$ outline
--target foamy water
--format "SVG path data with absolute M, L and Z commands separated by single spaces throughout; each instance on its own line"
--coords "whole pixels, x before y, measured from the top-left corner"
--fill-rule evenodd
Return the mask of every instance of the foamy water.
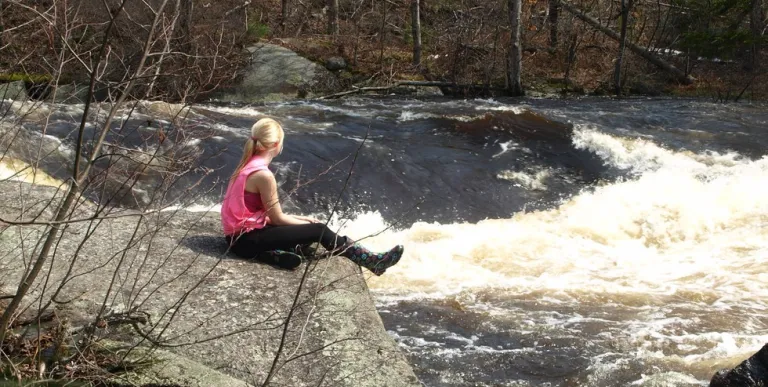
M 371 287 L 382 293 L 408 293 L 414 290 L 447 294 L 474 287 L 501 287 L 516 291 L 551 290 L 604 293 L 647 293 L 670 294 L 681 291 L 719 294 L 728 299 L 751 299 L 768 296 L 768 274 L 763 273 L 768 255 L 768 169 L 768 157 L 753 162 L 734 155 L 673 153 L 645 140 L 622 140 L 583 128 L 575 137 L 576 144 L 594 151 L 614 166 L 639 172 L 637 178 L 588 190 L 551 210 L 518 214 L 514 218 L 488 220 L 473 224 L 455 224 L 417 223 L 406 230 L 382 233 L 368 242 L 380 249 L 398 243 L 405 243 L 407 255 L 387 276 L 370 279 Z M 387 227 L 376 214 L 363 214 L 343 228 L 359 238 Z
M 765 313 L 768 305 L 768 157 L 752 161 L 735 154 L 673 152 L 645 139 L 622 139 L 587 128 L 579 128 L 574 135 L 575 146 L 595 152 L 610 166 L 630 172 L 627 179 L 586 190 L 551 210 L 521 213 L 509 219 L 492 219 L 473 224 L 417 223 L 402 231 L 385 231 L 366 242 L 380 250 L 402 242 L 407 248 L 403 260 L 381 277 L 370 277 L 368 281 L 377 298 L 386 321 L 397 326 L 390 332 L 405 351 L 425 360 L 418 363 L 452 368 L 466 362 L 482 364 L 498 356 L 546 357 L 547 350 L 536 345 L 518 348 L 482 344 L 512 328 L 522 341 L 543 329 L 553 336 L 574 335 L 574 346 L 600 345 L 609 348 L 623 342 L 614 353 L 605 348 L 589 359 L 585 385 L 613 385 L 623 378 L 632 379 L 631 385 L 704 385 L 713 368 L 736 364 L 768 342 L 768 327 L 755 313 Z M 409 320 L 418 316 L 407 305 L 434 304 L 435 311 L 455 309 L 444 317 L 458 321 L 478 314 L 478 335 L 424 331 Z M 343 226 L 354 237 L 376 234 L 387 226 L 376 213 L 365 213 Z M 461 372 L 426 370 L 422 373 L 439 375 L 430 384 L 462 385 Z M 579 336 L 588 335 L 589 326 L 599 327 L 599 335 L 579 345 Z M 506 177 L 524 183 L 538 180 L 534 176 L 517 173 Z M 717 314 L 727 313 L 738 321 L 720 321 Z M 658 364 L 660 371 L 646 374 L 649 364 Z M 523 378 L 520 385 L 538 385 Z M 605 317 L 585 318 L 591 312 Z
M 714 369 L 736 364 L 768 342 L 768 327 L 761 317 L 768 307 L 768 157 L 752 161 L 735 154 L 673 152 L 645 139 L 618 138 L 583 126 L 573 134 L 574 145 L 598 154 L 609 166 L 629 172 L 628 179 L 587 189 L 550 210 L 520 213 L 511 218 L 452 224 L 418 223 L 404 230 L 383 232 L 366 242 L 381 250 L 401 242 L 407 247 L 404 259 L 383 276 L 368 278 L 393 337 L 416 362 L 429 385 L 459 385 L 487 378 L 486 368 L 498 358 L 531 360 L 506 367 L 532 372 L 533 363 L 542 362 L 543 372 L 553 372 L 548 346 L 558 342 L 571 346 L 556 350 L 576 359 L 586 358 L 587 364 L 577 368 L 581 386 L 613 386 L 622 383 L 643 386 L 705 386 Z M 376 213 L 366 213 L 342 227 L 355 237 L 378 233 L 387 226 Z M 541 171 L 535 174 L 511 173 L 504 177 L 532 188 L 548 175 Z M 435 325 L 462 326 L 461 320 L 469 320 L 476 330 L 429 331 Z M 528 376 L 516 379 L 514 372 L 502 379 L 528 386 L 540 385 Z M 421 318 L 419 309 L 432 310 Z

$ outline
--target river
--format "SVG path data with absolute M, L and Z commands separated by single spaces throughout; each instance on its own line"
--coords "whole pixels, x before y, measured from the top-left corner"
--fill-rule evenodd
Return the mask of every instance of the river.
M 198 188 L 211 191 L 195 204 L 214 205 L 254 120 L 266 114 L 282 120 L 287 132 L 285 152 L 272 164 L 284 193 L 292 192 L 288 209 L 319 216 L 332 207 L 351 167 L 353 172 L 334 225 L 379 250 L 403 243 L 407 252 L 399 265 L 368 281 L 387 329 L 403 350 L 426 386 L 704 386 L 717 368 L 734 365 L 768 343 L 768 106 L 756 104 L 716 104 L 703 101 L 668 99 L 489 100 L 411 99 L 386 97 L 244 106 L 196 105 L 188 121 L 209 134 L 202 140 L 190 137 L 210 174 Z M 47 133 L 68 142 L 77 106 L 59 108 Z M 147 117 L 133 116 L 134 126 L 146 125 Z

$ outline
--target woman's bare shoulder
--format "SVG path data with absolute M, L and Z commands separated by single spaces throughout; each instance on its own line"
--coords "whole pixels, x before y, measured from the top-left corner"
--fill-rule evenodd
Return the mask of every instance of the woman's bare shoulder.
M 270 170 L 266 169 L 265 170 L 255 171 L 249 175 L 246 181 L 246 190 L 252 192 L 258 192 L 263 189 L 268 188 L 276 184 L 275 179 L 273 174 Z
M 268 179 L 274 179 L 274 176 L 272 172 L 268 169 L 264 169 L 262 170 L 256 171 L 252 173 L 248 176 L 248 180 L 255 179 L 253 180 Z

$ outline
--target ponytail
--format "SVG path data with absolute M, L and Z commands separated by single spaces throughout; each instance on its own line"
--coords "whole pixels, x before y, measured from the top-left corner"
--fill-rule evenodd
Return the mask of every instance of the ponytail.
M 251 129 L 251 136 L 246 140 L 240 162 L 229 180 L 230 186 L 235 180 L 240 172 L 250 160 L 254 156 L 265 152 L 272 148 L 277 144 L 280 148 L 278 154 L 282 151 L 284 132 L 281 125 L 275 120 L 270 118 L 262 118 L 253 125 Z

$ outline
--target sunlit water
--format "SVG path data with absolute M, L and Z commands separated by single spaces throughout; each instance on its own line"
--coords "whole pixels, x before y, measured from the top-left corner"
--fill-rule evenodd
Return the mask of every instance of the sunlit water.
M 714 370 L 740 362 L 768 341 L 768 108 L 749 105 L 724 105 L 678 100 L 601 100 L 557 101 L 355 99 L 324 103 L 290 103 L 251 107 L 195 106 L 187 133 L 208 132 L 204 141 L 190 141 L 214 173 L 204 181 L 216 188 L 239 158 L 240 147 L 253 120 L 267 113 L 282 120 L 287 129 L 286 152 L 273 164 L 285 191 L 320 173 L 345 156 L 350 157 L 317 182 L 299 189 L 289 202 L 296 211 L 319 214 L 332 206 L 356 151 L 360 149 L 349 190 L 342 195 L 343 206 L 333 223 L 354 237 L 382 250 L 400 242 L 406 246 L 406 257 L 382 277 L 368 279 L 386 327 L 405 352 L 422 381 L 429 386 L 503 385 L 520 386 L 681 386 L 706 385 Z M 60 107 L 49 134 L 65 139 L 72 134 L 69 116 L 76 116 L 77 106 Z M 220 190 L 215 191 L 195 204 L 216 204 Z M 134 117 L 137 131 L 146 125 L 147 117 Z

